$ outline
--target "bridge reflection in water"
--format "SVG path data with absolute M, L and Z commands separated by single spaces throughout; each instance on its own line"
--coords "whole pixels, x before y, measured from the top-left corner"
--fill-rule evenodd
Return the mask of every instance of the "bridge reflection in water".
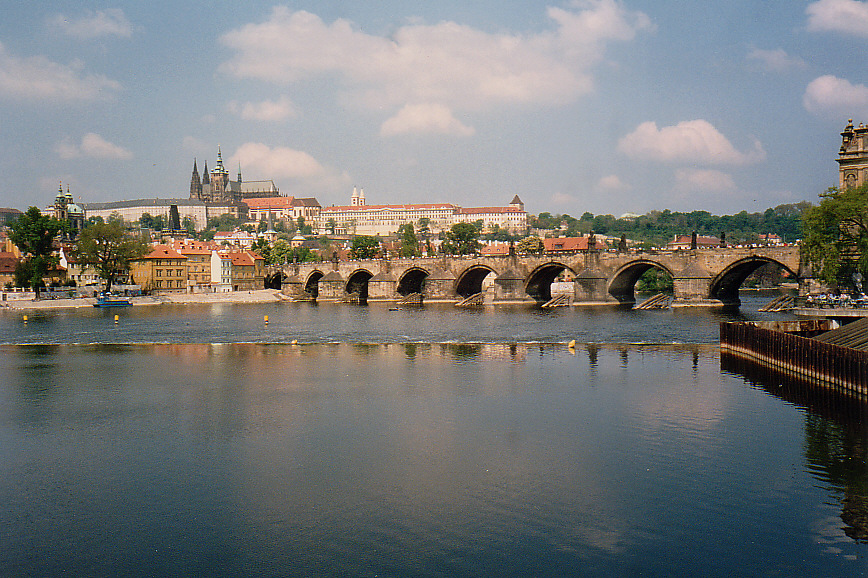
M 815 383 L 759 365 L 749 360 L 721 351 L 721 370 L 742 377 L 749 384 L 805 410 L 805 452 L 807 461 L 812 465 L 814 475 L 837 490 L 840 495 L 841 518 L 845 535 L 861 543 L 868 543 L 868 444 L 868 401 L 848 395 L 838 390 L 816 387 Z
M 809 271 L 802 267 L 798 246 L 750 248 L 708 248 L 692 250 L 648 252 L 586 251 L 565 255 L 516 255 L 489 257 L 473 256 L 442 256 L 433 258 L 361 260 L 290 264 L 272 272 L 272 279 L 279 277 L 283 293 L 295 299 L 316 299 L 322 301 L 397 301 L 410 294 L 420 294 L 424 301 L 456 302 L 482 292 L 485 303 L 546 303 L 552 298 L 551 285 L 557 278 L 566 277 L 572 284 L 571 303 L 603 303 L 631 305 L 635 303 L 635 284 L 648 269 L 659 269 L 672 277 L 674 289 L 673 305 L 739 305 L 738 290 L 748 276 L 761 266 L 772 262 L 785 271 L 805 292 L 812 281 Z

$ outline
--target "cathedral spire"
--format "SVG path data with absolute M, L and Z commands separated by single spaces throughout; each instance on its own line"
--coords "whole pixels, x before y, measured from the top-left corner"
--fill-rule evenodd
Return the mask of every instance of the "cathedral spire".
M 198 171 L 197 165 L 197 161 L 194 157 L 194 164 L 192 172 L 190 190 L 190 199 L 201 199 L 202 193 L 202 183 Z
M 238 170 L 237 181 L 239 184 L 242 183 L 242 177 L 240 161 L 239 160 L 238 166 Z

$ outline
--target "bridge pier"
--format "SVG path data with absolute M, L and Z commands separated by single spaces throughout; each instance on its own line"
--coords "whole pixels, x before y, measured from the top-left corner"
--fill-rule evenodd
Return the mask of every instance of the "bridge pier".
M 674 296 L 671 306 L 675 307 L 694 306 L 707 306 L 738 305 L 740 302 L 736 296 L 735 302 L 729 302 L 711 296 L 711 287 L 714 276 L 709 272 L 694 262 L 692 262 L 683 270 L 673 275 L 673 288 Z
M 423 292 L 423 301 L 455 301 L 458 297 L 455 291 L 456 276 L 448 269 L 437 265 L 425 280 Z
M 317 299 L 321 301 L 339 301 L 344 299 L 347 295 L 346 290 L 346 282 L 338 271 L 332 271 L 321 277 L 318 284 L 319 287 Z
M 589 268 L 584 268 L 574 279 L 574 303 L 591 302 L 610 302 L 614 300 L 609 294 L 607 288 L 607 276 L 601 271 Z
M 400 296 L 397 292 L 398 279 L 389 272 L 380 272 L 368 281 L 368 301 L 385 301 L 398 299 Z
M 532 302 L 536 301 L 525 293 L 524 277 L 513 269 L 509 268 L 494 279 L 494 302 L 500 302 L 504 303 L 509 302 Z

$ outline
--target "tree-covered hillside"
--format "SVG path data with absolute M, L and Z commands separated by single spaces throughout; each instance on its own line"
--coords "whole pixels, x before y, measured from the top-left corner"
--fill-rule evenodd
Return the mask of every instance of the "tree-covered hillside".
M 718 236 L 723 231 L 729 243 L 754 243 L 760 234 L 777 233 L 785 242 L 794 242 L 801 237 L 801 214 L 812 205 L 807 201 L 794 204 L 783 204 L 760 213 L 750 213 L 743 211 L 734 215 L 717 216 L 705 211 L 694 211 L 689 213 L 675 212 L 668 210 L 654 211 L 638 217 L 618 218 L 611 215 L 596 215 L 586 212 L 578 219 L 566 214 L 555 215 L 545 212 L 529 219 L 531 227 L 544 230 L 554 230 L 566 236 L 576 236 L 593 231 L 598 234 L 617 237 L 623 234 L 630 239 L 654 246 L 663 246 L 677 235 L 689 234 L 694 230 L 700 235 Z

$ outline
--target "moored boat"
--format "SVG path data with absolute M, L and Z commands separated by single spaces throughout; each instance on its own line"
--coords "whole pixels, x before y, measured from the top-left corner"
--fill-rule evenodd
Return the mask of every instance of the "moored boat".
M 121 307 L 132 306 L 132 302 L 128 299 L 124 297 L 111 295 L 112 294 L 100 293 L 96 299 L 96 303 L 94 303 L 94 307 Z

